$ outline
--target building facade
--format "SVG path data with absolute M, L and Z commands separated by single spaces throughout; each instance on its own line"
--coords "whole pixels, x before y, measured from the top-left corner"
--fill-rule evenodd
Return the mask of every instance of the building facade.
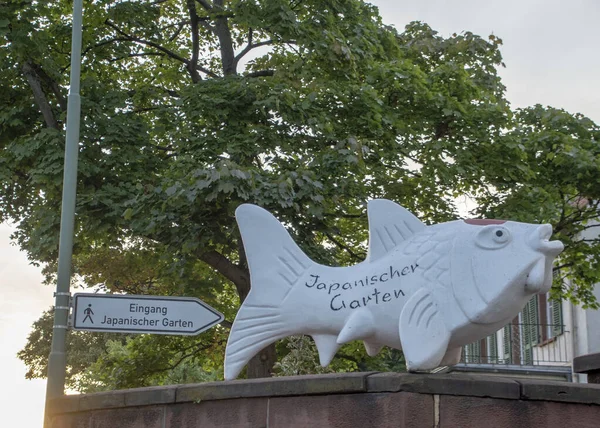
M 548 294 L 534 296 L 519 315 L 513 319 L 511 323 L 492 335 L 464 347 L 461 363 L 448 369 L 452 371 L 483 372 L 569 381 L 583 383 L 587 383 L 587 375 L 574 373 L 572 369 L 572 362 L 574 357 L 600 352 L 600 310 L 585 309 L 568 301 L 552 300 Z M 600 285 L 592 292 L 600 303 Z

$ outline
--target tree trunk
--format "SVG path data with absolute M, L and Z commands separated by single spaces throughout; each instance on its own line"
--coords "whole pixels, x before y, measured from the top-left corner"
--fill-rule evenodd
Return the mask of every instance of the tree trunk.
M 47 126 L 50 128 L 59 129 L 58 123 L 53 113 L 52 108 L 41 85 L 40 79 L 36 72 L 33 64 L 27 61 L 21 65 L 22 70 L 32 90 L 36 102 L 43 116 Z
M 228 26 L 228 20 L 226 16 L 218 17 L 215 23 L 215 33 L 219 39 L 220 43 L 220 48 L 223 72 L 225 76 L 237 74 L 235 56 L 232 38 L 230 30 Z M 222 0 L 218 1 L 215 1 L 215 5 L 222 8 Z
M 265 348 L 250 360 L 247 366 L 247 379 L 268 377 L 272 377 L 273 367 L 277 360 L 275 344 L 271 344 Z

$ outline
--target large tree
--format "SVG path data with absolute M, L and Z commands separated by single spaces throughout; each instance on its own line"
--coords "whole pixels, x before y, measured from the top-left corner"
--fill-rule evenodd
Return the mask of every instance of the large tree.
M 233 212 L 240 203 L 249 202 L 265 207 L 281 219 L 303 249 L 319 263 L 352 264 L 365 257 L 365 200 L 382 196 L 397 201 L 430 223 L 458 217 L 454 198 L 468 193 L 477 203 L 480 213 L 534 221 L 553 221 L 575 250 L 566 249 L 564 266 L 581 268 L 574 287 L 557 289 L 593 305 L 589 290 L 598 275 L 596 242 L 575 241 L 597 208 L 593 203 L 583 206 L 581 199 L 598 200 L 598 190 L 587 181 L 598 175 L 598 127 L 588 119 L 538 107 L 514 113 L 510 111 L 496 68 L 502 65 L 498 38 L 483 39 L 468 32 L 443 38 L 424 24 L 412 23 L 401 33 L 383 24 L 375 7 L 358 0 L 184 0 L 124 1 L 96 0 L 85 5 L 82 76 L 82 115 L 74 269 L 82 283 L 110 291 L 200 295 L 232 318 L 238 305 L 249 292 L 249 275 Z M 44 264 L 50 282 L 56 266 L 70 43 L 70 1 L 38 2 L 12 0 L 0 6 L 1 55 L 0 60 L 0 187 L 1 219 L 19 222 L 15 238 L 33 261 Z M 248 364 L 248 377 L 269 375 L 275 362 L 275 346 L 270 346 Z M 172 354 L 162 367 L 168 367 L 192 350 L 197 357 L 205 341 L 170 341 Z M 215 329 L 207 335 L 220 343 L 227 329 Z M 580 263 L 590 247 L 594 256 L 584 267 Z M 142 345 L 159 339 L 137 339 L 130 343 Z

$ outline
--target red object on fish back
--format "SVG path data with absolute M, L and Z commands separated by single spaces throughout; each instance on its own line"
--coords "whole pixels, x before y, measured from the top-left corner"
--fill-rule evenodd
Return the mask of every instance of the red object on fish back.
M 490 219 L 465 219 L 464 222 L 468 224 L 474 225 L 478 225 L 482 226 L 494 224 L 502 224 L 506 222 L 506 220 Z

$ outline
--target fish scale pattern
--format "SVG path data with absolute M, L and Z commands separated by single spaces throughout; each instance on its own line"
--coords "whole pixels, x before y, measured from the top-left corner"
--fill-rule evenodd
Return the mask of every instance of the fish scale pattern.
M 424 231 L 412 237 L 406 244 L 403 250 L 403 254 L 416 257 L 416 261 L 423 274 L 424 278 L 433 283 L 441 284 L 446 287 L 451 286 L 450 255 L 453 243 L 453 235 L 448 233 L 429 231 Z

